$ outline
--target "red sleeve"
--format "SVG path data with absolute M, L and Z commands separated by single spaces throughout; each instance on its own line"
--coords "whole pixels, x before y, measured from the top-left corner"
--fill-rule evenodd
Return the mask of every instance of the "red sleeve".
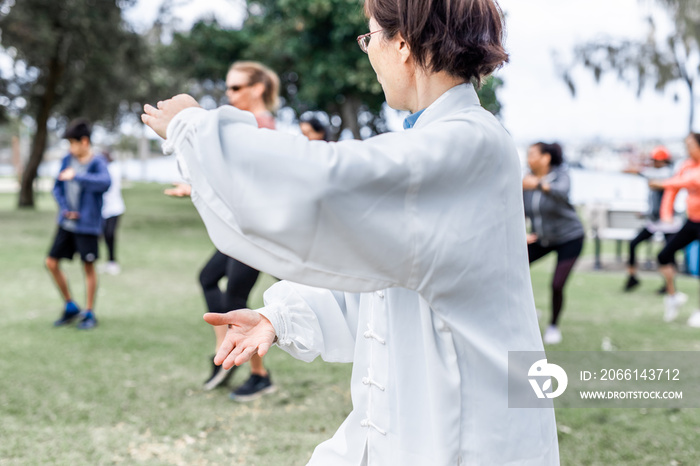
M 662 182 L 665 188 L 682 189 L 684 188 L 689 189 L 696 189 L 700 188 L 700 168 L 696 167 L 691 168 L 687 168 L 684 166 L 679 172 L 678 174 Z
M 692 162 L 686 161 L 681 167 L 676 175 L 662 182 L 664 188 L 664 192 L 660 208 L 660 218 L 665 221 L 671 221 L 675 213 L 674 206 L 675 199 L 680 189 L 697 186 L 700 182 L 697 170 Z
M 660 207 L 660 216 L 661 220 L 666 221 L 672 221 L 675 212 L 674 209 L 674 204 L 676 196 L 679 190 L 678 188 L 673 188 L 669 187 L 664 189 L 664 191 Z

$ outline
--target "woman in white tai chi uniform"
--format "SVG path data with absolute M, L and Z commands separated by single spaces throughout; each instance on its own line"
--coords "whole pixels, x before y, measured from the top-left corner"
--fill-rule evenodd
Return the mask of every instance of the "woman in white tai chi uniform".
M 412 111 L 406 131 L 385 134 L 363 141 L 324 142 L 258 128 L 252 114 L 228 107 L 205 112 L 190 96 L 181 95 L 146 108 L 142 120 L 167 140 L 165 151 L 176 154 L 193 187 L 192 199 L 219 250 L 283 280 L 266 291 L 264 308 L 204 316 L 213 325 L 230 325 L 215 362 L 227 367 L 247 361 L 252 354 L 265 354 L 273 343 L 297 358 L 309 361 L 320 355 L 325 361 L 352 362 L 352 411 L 333 437 L 316 448 L 309 465 L 519 465 L 546 466 L 559 464 L 554 410 L 508 408 L 508 351 L 543 351 L 530 282 L 518 154 L 509 135 L 492 115 L 481 107 L 471 82 L 481 80 L 508 59 L 502 46 L 503 16 L 494 0 L 366 0 L 369 32 L 357 39 L 373 66 L 390 107 Z

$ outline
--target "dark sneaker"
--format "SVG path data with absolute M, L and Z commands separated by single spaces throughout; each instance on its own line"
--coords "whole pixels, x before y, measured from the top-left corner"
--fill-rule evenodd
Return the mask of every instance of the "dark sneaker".
M 78 324 L 76 328 L 83 330 L 88 330 L 93 328 L 97 326 L 97 320 L 94 315 L 90 310 L 84 313 L 82 318 Z
M 53 325 L 57 327 L 72 323 L 81 313 L 80 308 L 73 302 L 71 301 L 65 304 L 64 312 L 61 318 L 55 321 Z
M 226 370 L 222 366 L 213 364 L 213 356 L 212 359 L 212 373 L 208 380 L 206 380 L 203 386 L 203 390 L 212 390 L 220 386 L 225 386 L 228 382 L 228 381 L 234 373 L 238 366 L 234 366 L 230 369 Z
M 639 280 L 633 275 L 630 275 L 625 285 L 624 290 L 626 292 L 632 291 L 635 288 L 640 284 Z
M 271 383 L 270 373 L 265 377 L 255 374 L 251 374 L 250 378 L 242 385 L 230 394 L 230 398 L 236 401 L 250 401 L 256 399 L 265 394 L 274 392 L 277 388 Z
M 657 290 L 657 294 L 661 295 L 665 295 L 667 293 L 667 289 L 666 284 L 664 284 Z

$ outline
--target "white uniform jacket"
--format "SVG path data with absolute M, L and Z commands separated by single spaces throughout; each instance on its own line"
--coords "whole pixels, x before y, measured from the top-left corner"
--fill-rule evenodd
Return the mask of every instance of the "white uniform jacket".
M 423 112 L 412 130 L 381 135 L 364 141 L 310 142 L 303 137 L 258 128 L 253 115 L 228 106 L 215 110 L 187 109 L 174 118 L 167 129 L 166 152 L 179 155 L 181 169 L 193 186 L 192 198 L 218 250 L 285 280 L 268 289 L 261 313 L 269 318 L 278 334 L 278 346 L 297 358 L 309 361 L 320 355 L 326 361 L 354 362 L 351 386 L 353 410 L 333 438 L 316 447 L 309 464 L 326 466 L 361 465 L 511 465 L 546 466 L 559 464 L 556 426 L 552 409 L 508 409 L 508 350 L 543 351 L 529 276 L 519 161 L 512 139 L 493 116 L 483 109 L 472 86 L 464 83 L 448 91 Z

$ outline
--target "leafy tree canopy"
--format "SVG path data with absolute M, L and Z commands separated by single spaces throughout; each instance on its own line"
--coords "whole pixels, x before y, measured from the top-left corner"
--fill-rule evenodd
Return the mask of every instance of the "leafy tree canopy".
M 121 16 L 121 9 L 135 3 L 135 0 L 66 0 L 58 2 L 50 0 L 4 0 L 0 8 L 1 45 L 15 61 L 14 74 L 4 78 L 11 101 L 5 108 L 34 116 L 39 109 L 46 105 L 50 93 L 55 93 L 51 114 L 69 118 L 80 116 L 109 123 L 114 121 L 120 114 L 120 106 L 131 99 L 136 100 L 139 89 L 143 92 L 144 71 L 146 58 L 142 37 L 131 31 Z
M 248 3 L 247 16 L 241 30 L 225 30 L 215 21 L 198 22 L 189 33 L 176 34 L 171 45 L 162 53 L 170 67 L 182 73 L 187 73 L 199 83 L 198 92 L 212 96 L 218 103 L 223 103 L 223 79 L 231 62 L 242 59 L 261 61 L 277 71 L 282 81 L 282 98 L 299 114 L 312 110 L 320 110 L 343 119 L 339 129 L 348 128 L 359 138 L 361 128 L 365 127 L 364 135 L 385 131 L 386 127 L 380 111 L 384 102 L 384 95 L 367 57 L 357 45 L 356 37 L 367 32 L 367 20 L 362 9 L 362 4 L 356 0 L 257 0 Z M 495 94 L 502 82 L 491 78 L 479 93 L 489 110 L 497 114 L 501 109 Z
M 577 91 L 571 72 L 575 67 L 582 65 L 591 71 L 598 82 L 605 73 L 614 74 L 621 80 L 635 87 L 638 95 L 646 88 L 650 86 L 659 91 L 665 90 L 670 84 L 680 82 L 687 87 L 690 97 L 689 131 L 692 131 L 695 111 L 694 102 L 695 86 L 700 74 L 700 0 L 655 0 L 665 13 L 672 26 L 669 32 L 664 33 L 652 16 L 647 17 L 648 33 L 642 40 L 620 39 L 596 40 L 577 45 L 574 51 L 575 57 L 573 63 L 562 66 L 562 76 L 573 95 Z
M 49 119 L 53 117 L 61 121 L 80 116 L 109 125 L 117 122 L 120 115 L 131 110 L 130 105 L 148 92 L 148 79 L 146 72 L 149 57 L 142 37 L 130 30 L 121 17 L 122 8 L 132 5 L 136 0 L 0 0 L 0 45 L 14 61 L 13 73 L 0 79 L 0 85 L 5 92 L 0 104 L 4 110 L 15 114 L 32 116 L 36 127 L 29 160 L 23 176 L 19 205 L 29 207 L 34 206 L 32 184 L 45 150 Z

